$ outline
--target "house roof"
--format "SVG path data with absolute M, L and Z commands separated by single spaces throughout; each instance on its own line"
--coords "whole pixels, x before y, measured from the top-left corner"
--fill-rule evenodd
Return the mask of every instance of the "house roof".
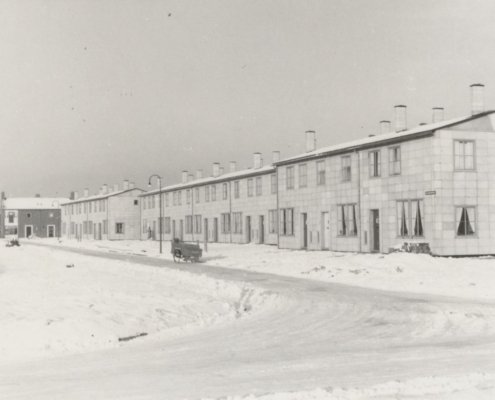
M 275 166 L 293 163 L 311 159 L 319 158 L 330 155 L 375 147 L 381 145 L 403 141 L 431 135 L 437 130 L 442 129 L 456 125 L 494 113 L 494 110 L 476 114 L 439 122 L 422 125 L 416 127 L 402 132 L 392 132 L 364 138 L 352 141 L 329 146 L 317 149 L 313 151 L 286 158 L 274 163 Z
M 132 188 L 128 189 L 122 190 L 106 193 L 107 194 L 100 194 L 86 197 L 82 197 L 74 200 L 71 200 L 67 199 L 67 201 L 61 204 L 64 205 L 80 203 L 88 201 L 92 201 L 104 199 L 111 197 L 120 195 L 131 191 L 136 190 L 143 192 L 144 192 L 144 190 L 139 188 Z
M 271 173 L 275 171 L 274 165 L 270 164 L 259 168 L 253 169 L 249 169 L 226 173 L 221 175 L 217 177 L 207 177 L 199 179 L 194 180 L 189 182 L 176 184 L 162 187 L 161 189 L 156 189 L 140 194 L 141 197 L 156 194 L 160 192 L 167 192 L 189 188 L 202 185 L 218 183 L 235 179 L 238 179 L 256 176 Z
M 7 209 L 28 210 L 32 210 L 59 209 L 61 204 L 69 200 L 66 198 L 52 198 L 35 197 L 31 198 L 9 198 L 4 201 L 4 208 Z

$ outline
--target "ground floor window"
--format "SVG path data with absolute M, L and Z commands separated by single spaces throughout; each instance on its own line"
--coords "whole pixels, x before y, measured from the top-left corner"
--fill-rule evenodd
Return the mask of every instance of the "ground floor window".
M 165 217 L 164 220 L 164 233 L 166 234 L 170 234 L 171 232 L 171 218 L 169 217 Z
M 277 232 L 277 210 L 269 210 L 269 233 L 273 233 L 272 234 Z
M 242 233 L 242 213 L 240 212 L 234 212 L 233 215 L 233 233 L 237 233 L 238 234 Z
M 456 207 L 457 234 L 457 236 L 470 236 L 475 235 L 476 231 L 476 225 L 475 206 L 464 206 L 462 207 Z
M 424 217 L 423 200 L 402 200 L 396 202 L 397 212 L 397 232 L 399 237 L 424 237 Z
M 294 234 L 294 219 L 293 221 L 294 209 L 292 208 L 283 208 L 285 209 L 280 209 L 280 235 L 289 236 L 295 235 Z
M 202 220 L 201 215 L 195 215 L 194 218 L 194 233 L 199 234 L 201 233 L 202 229 L 201 224 Z
M 338 205 L 337 217 L 338 225 L 338 236 L 356 236 L 357 234 L 356 204 L 345 204 L 341 205 Z
M 124 223 L 119 222 L 115 224 L 115 233 L 118 234 L 124 234 Z
M 108 234 L 108 220 L 103 220 L 103 234 Z
M 192 215 L 188 215 L 185 217 L 186 227 L 186 234 L 191 234 L 193 231 L 193 219 Z
M 230 213 L 225 213 L 221 214 L 221 221 L 222 233 L 227 234 L 225 233 L 230 233 Z

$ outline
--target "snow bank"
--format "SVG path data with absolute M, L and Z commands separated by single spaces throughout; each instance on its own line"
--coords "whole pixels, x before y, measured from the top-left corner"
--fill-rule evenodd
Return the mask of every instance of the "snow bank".
M 203 262 L 216 266 L 257 271 L 329 282 L 335 282 L 390 291 L 424 293 L 483 300 L 495 300 L 495 257 L 450 258 L 434 257 L 428 255 L 406 253 L 374 254 L 343 253 L 324 251 L 299 251 L 287 250 L 265 245 L 208 244 L 208 252 L 204 252 Z M 88 248 L 97 250 L 145 255 L 171 259 L 168 242 L 164 242 L 164 254 L 158 255 L 158 242 L 148 241 L 88 241 L 78 242 L 74 240 L 53 241 L 43 242 L 62 246 Z
M 141 335 L 134 342 L 166 338 L 193 332 L 213 324 L 228 322 L 249 314 L 264 307 L 274 295 L 265 293 L 248 285 L 234 284 L 184 272 L 165 269 L 151 268 L 115 261 L 63 252 L 55 252 L 45 248 L 30 246 L 15 248 L 0 247 L 0 316 L 0 362 L 91 351 L 127 345 L 132 342 L 123 339 Z

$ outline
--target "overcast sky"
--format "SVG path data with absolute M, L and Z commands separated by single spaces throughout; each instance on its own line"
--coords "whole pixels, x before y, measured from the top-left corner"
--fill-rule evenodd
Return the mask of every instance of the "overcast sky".
M 180 181 L 180 171 L 201 169 L 211 175 L 211 163 L 235 160 L 242 168 L 252 165 L 252 152 L 262 152 L 266 164 L 271 161 L 271 150 L 280 150 L 284 158 L 304 151 L 304 132 L 309 129 L 317 130 L 317 147 L 366 136 L 378 132 L 380 119 L 393 119 L 394 104 L 408 105 L 408 127 L 431 121 L 431 107 L 444 106 L 447 119 L 470 114 L 469 84 L 480 82 L 486 84 L 486 108 L 495 108 L 495 1 L 416 0 L 226 1 L 104 0 L 15 1 L 0 0 L 0 128 L 2 143 L 0 187 L 11 196 L 27 196 L 39 193 L 45 196 L 65 196 L 72 190 L 96 192 L 103 183 L 113 184 L 128 179 L 146 189 L 149 174 L 161 173 L 167 185 Z

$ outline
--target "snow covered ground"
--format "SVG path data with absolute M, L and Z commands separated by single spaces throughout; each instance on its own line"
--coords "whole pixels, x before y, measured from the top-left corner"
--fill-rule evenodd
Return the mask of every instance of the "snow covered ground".
M 268 246 L 210 244 L 203 263 L 174 265 L 170 260 L 168 242 L 160 259 L 157 242 L 82 242 L 53 240 L 39 242 L 93 253 L 87 255 L 38 246 L 23 245 L 19 248 L 0 248 L 0 399 L 171 399 L 288 400 L 427 399 L 495 399 L 495 293 L 495 259 L 450 259 L 408 254 L 374 255 L 279 250 Z

